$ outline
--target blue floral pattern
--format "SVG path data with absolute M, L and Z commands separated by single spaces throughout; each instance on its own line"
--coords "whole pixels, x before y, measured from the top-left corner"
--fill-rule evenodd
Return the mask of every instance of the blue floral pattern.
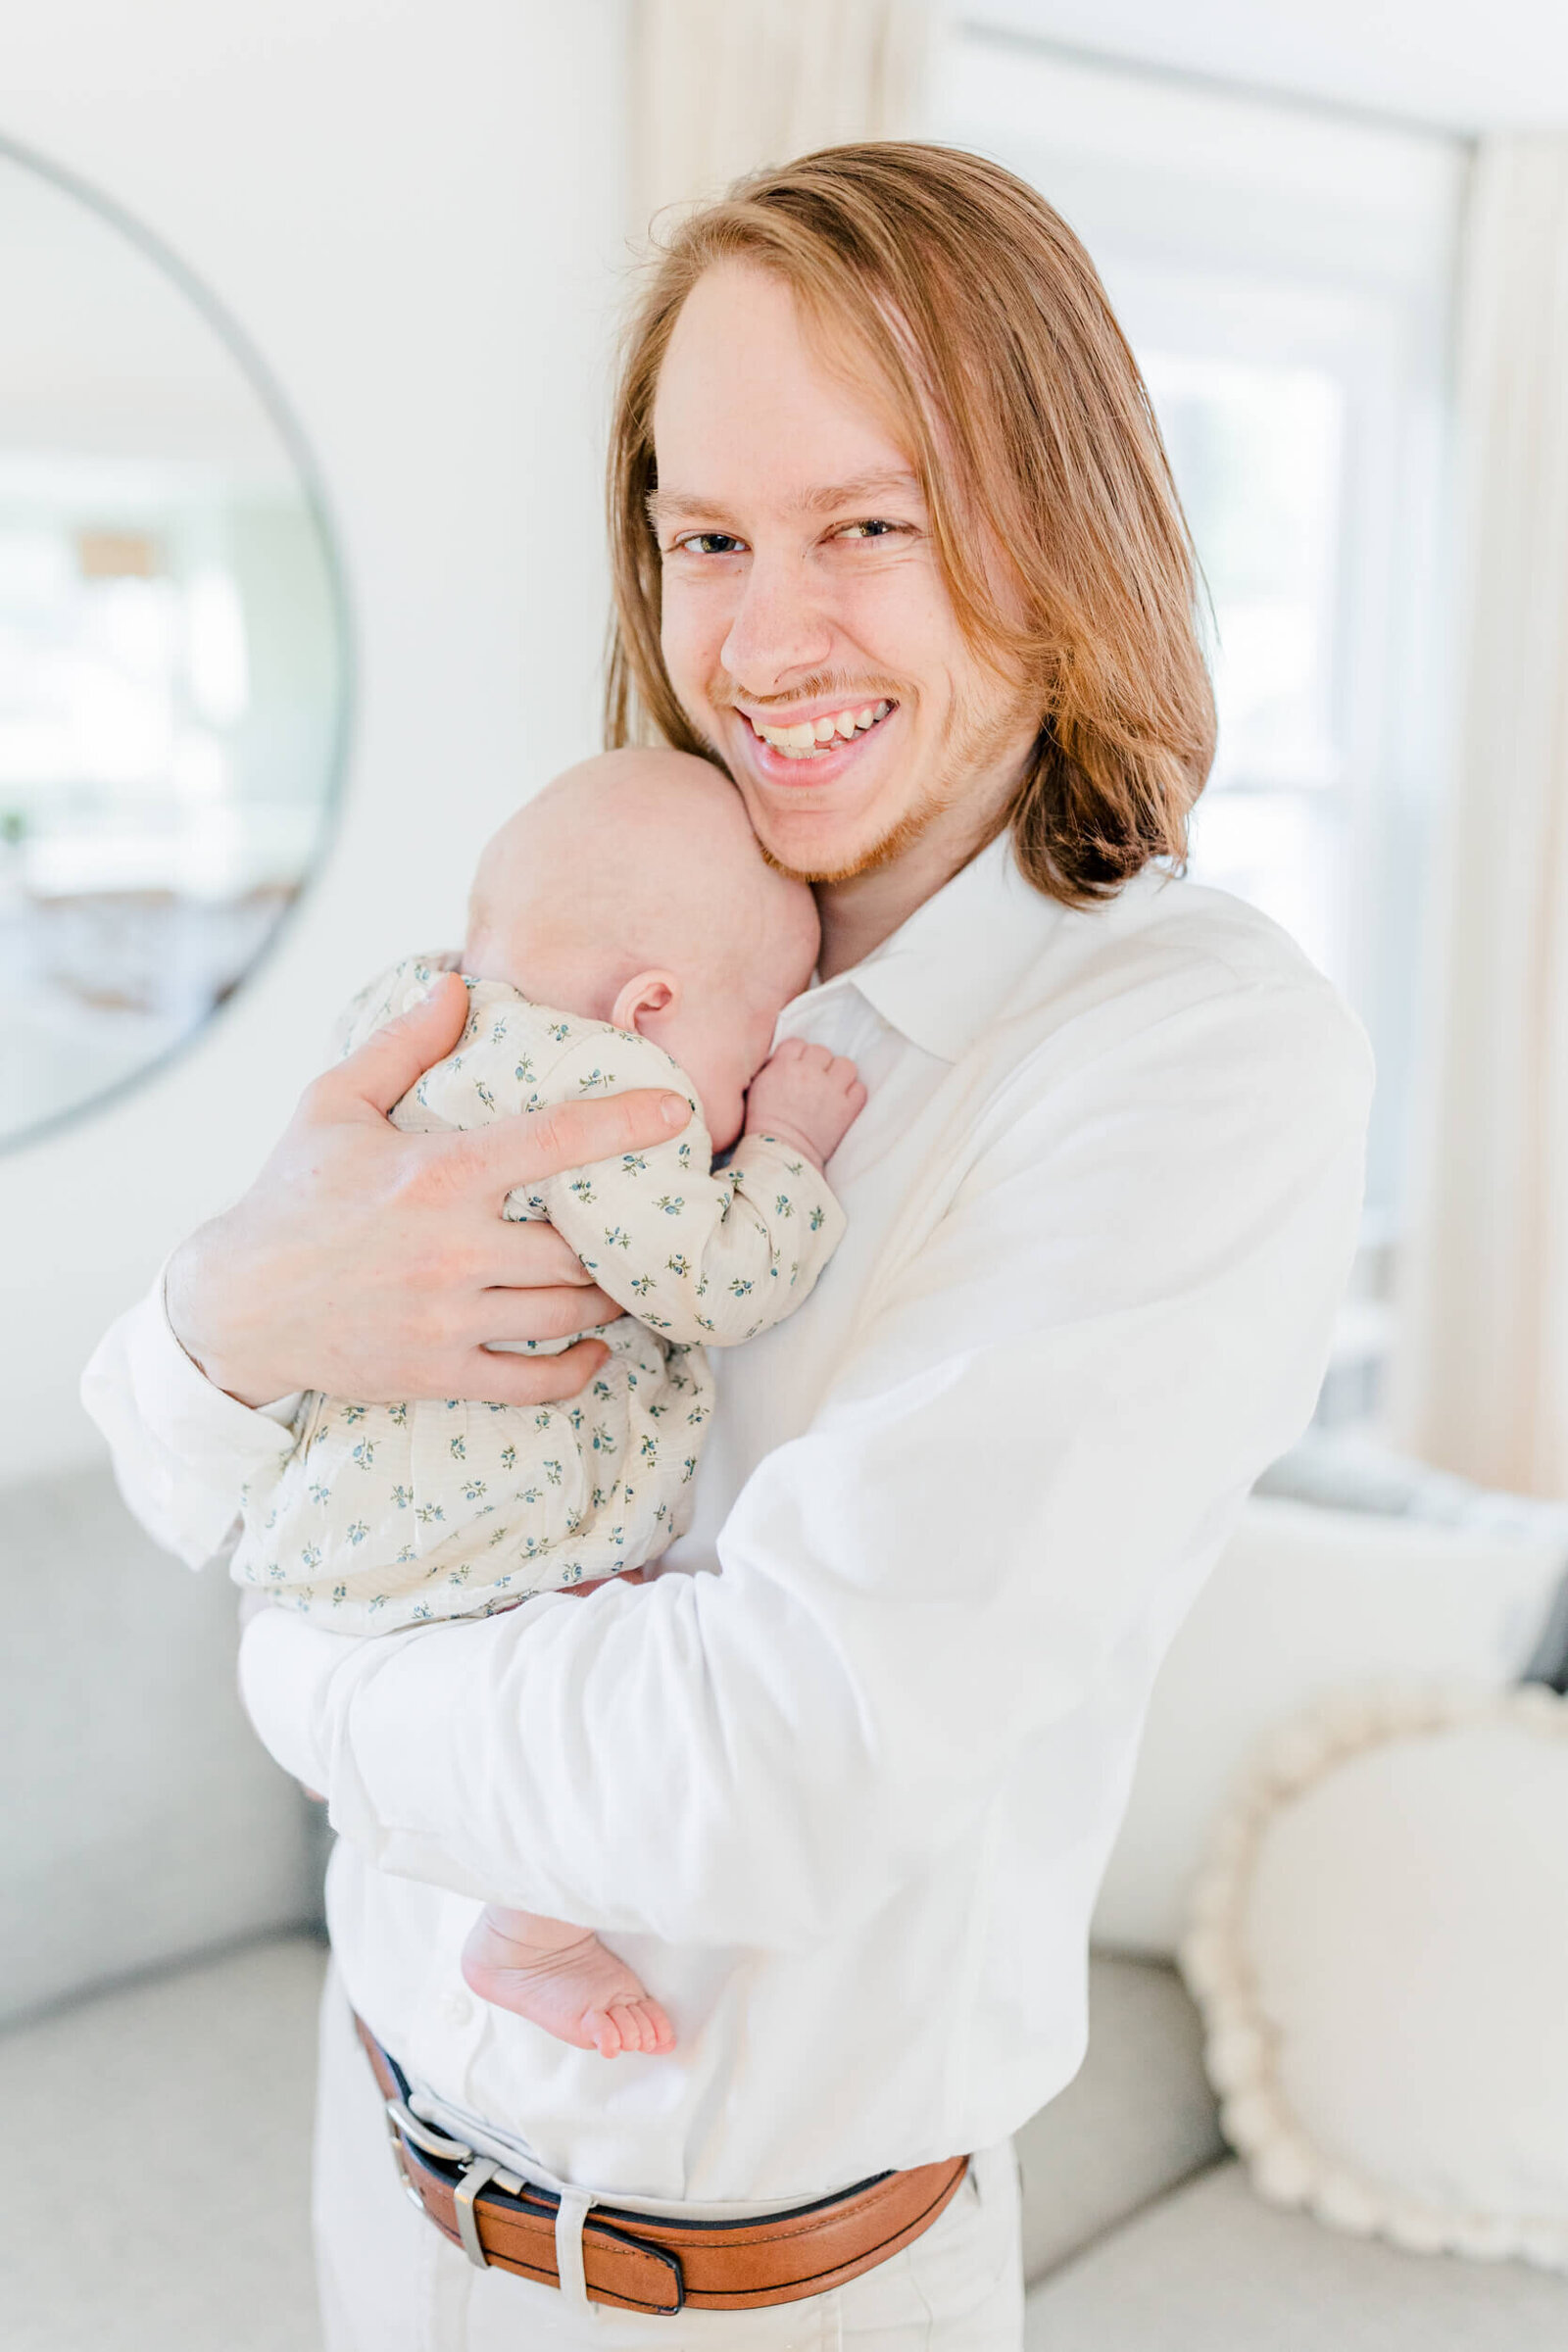
M 693 1483 L 713 1396 L 705 1347 L 737 1345 L 772 1326 L 806 1298 L 843 1234 L 843 1215 L 818 1169 L 779 1139 L 747 1135 L 726 1168 L 717 1171 L 689 1079 L 648 1039 L 533 1004 L 501 982 L 468 979 L 469 1016 L 456 1050 L 425 1074 L 390 1114 L 398 1127 L 421 1133 L 466 1130 L 592 1096 L 648 1087 L 680 1091 L 694 1105 L 689 1127 L 668 1143 L 566 1172 L 508 1197 L 504 1213 L 513 1220 L 549 1219 L 626 1315 L 598 1332 L 612 1353 L 586 1391 L 563 1403 L 522 1408 L 455 1398 L 371 1404 L 309 1393 L 296 1410 L 294 1446 L 275 1479 L 246 1491 L 234 1578 L 343 1632 L 367 1633 L 492 1612 L 533 1594 L 627 1570 L 659 1556 L 690 1522 Z M 345 1054 L 419 999 L 449 959 L 414 957 L 361 994 L 344 1020 Z M 548 1354 L 572 1344 L 565 1339 L 514 1350 Z

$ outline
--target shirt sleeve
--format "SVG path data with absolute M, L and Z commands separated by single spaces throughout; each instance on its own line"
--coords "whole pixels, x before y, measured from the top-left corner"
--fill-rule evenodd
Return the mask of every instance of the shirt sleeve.
M 381 1869 L 591 1925 L 693 1943 L 797 1949 L 870 1912 L 951 1841 L 973 1835 L 1016 1760 L 1054 1726 L 1094 1707 L 1120 1642 L 1141 1626 L 1175 1623 L 1253 1479 L 1310 1417 L 1355 1236 L 1371 1071 L 1363 1038 L 1329 990 L 1302 982 L 1235 984 L 1062 1053 L 1043 1045 L 983 1108 L 970 1160 L 865 1303 L 858 1344 L 805 1433 L 764 1458 L 741 1494 L 718 1541 L 722 1572 L 608 1589 L 587 1604 L 549 1594 L 492 1620 L 350 1645 L 288 1624 L 269 1627 L 247 1687 L 256 1720 L 282 1759 L 308 1758 L 339 1831 Z
M 271 1479 L 292 1448 L 295 1396 L 259 1410 L 246 1407 L 213 1385 L 181 1348 L 167 1319 L 162 1270 L 150 1294 L 112 1326 L 83 1371 L 82 1403 L 108 1443 L 117 1481 L 127 1507 L 155 1541 L 196 1569 L 230 1549 L 238 1534 L 241 1489 L 253 1478 Z
M 530 1210 L 547 1215 L 598 1283 L 620 1306 L 671 1341 L 688 1345 L 735 1345 L 773 1325 L 805 1300 L 844 1233 L 844 1215 L 821 1174 L 805 1156 L 768 1135 L 745 1136 L 726 1169 L 712 1170 L 710 1140 L 695 1101 L 691 1124 L 670 1142 L 552 1177 L 526 1198 Z M 598 1031 L 574 1042 L 549 1072 L 549 1099 L 568 1102 L 643 1086 L 686 1088 L 680 1072 L 660 1048 L 629 1033 Z

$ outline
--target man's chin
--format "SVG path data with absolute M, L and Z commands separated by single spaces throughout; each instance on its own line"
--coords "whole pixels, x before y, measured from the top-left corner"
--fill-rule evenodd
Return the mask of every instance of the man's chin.
M 907 853 L 942 812 L 942 804 L 933 801 L 906 812 L 893 826 L 866 842 L 846 841 L 841 845 L 826 841 L 813 846 L 813 856 L 804 860 L 797 847 L 787 854 L 758 833 L 764 862 L 786 877 L 817 887 L 843 884 L 891 865 Z

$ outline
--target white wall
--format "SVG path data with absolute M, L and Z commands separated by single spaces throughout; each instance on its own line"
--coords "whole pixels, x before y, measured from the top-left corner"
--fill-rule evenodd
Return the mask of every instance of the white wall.
M 92 1454 L 97 1443 L 74 1398 L 79 1366 L 110 1316 L 141 1291 L 174 1239 L 244 1187 L 315 1066 L 333 1007 L 379 960 L 454 937 L 474 851 L 509 806 L 593 743 L 605 603 L 598 466 L 610 345 L 622 270 L 622 0 L 53 0 L 0 19 L 0 129 L 94 182 L 164 238 L 236 315 L 281 383 L 317 453 L 335 511 L 359 632 L 359 709 L 343 822 L 322 873 L 274 956 L 180 1061 L 115 1106 L 0 1158 L 0 1483 Z

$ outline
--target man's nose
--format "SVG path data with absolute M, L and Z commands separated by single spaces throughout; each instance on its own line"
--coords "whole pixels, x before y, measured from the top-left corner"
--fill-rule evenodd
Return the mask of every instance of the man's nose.
M 785 691 L 798 673 L 828 667 L 834 640 L 833 620 L 813 587 L 807 566 L 786 557 L 754 555 L 746 572 L 740 601 L 733 614 L 720 657 L 725 672 L 745 690 L 760 695 Z

